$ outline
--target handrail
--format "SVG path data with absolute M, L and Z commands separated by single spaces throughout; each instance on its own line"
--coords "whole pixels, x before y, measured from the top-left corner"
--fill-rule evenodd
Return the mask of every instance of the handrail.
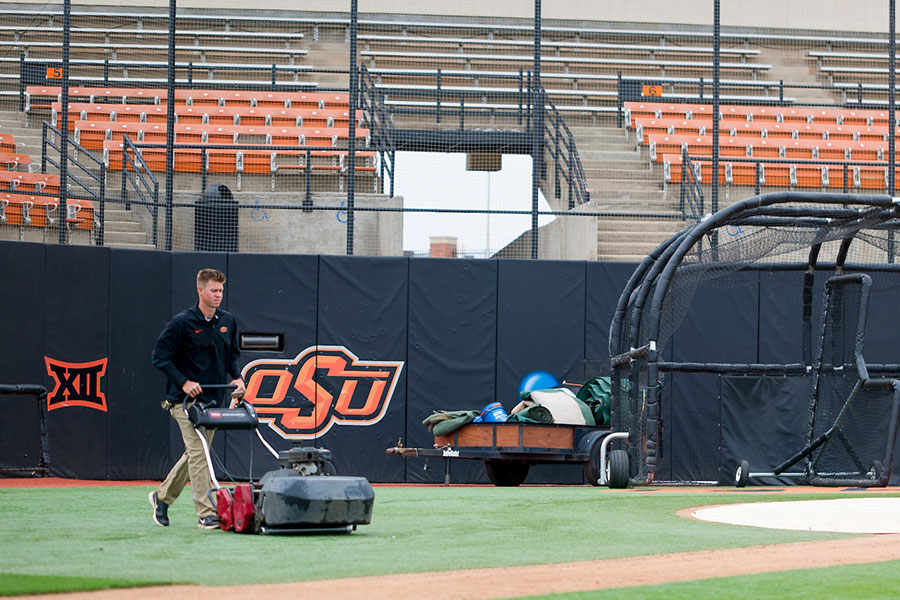
M 694 166 L 689 156 L 687 148 L 684 148 L 682 152 L 681 186 L 680 205 L 680 210 L 683 218 L 687 220 L 688 216 L 698 223 L 703 217 L 704 213 L 704 201 L 703 192 L 698 175 L 698 171 Z M 686 205 L 690 207 L 690 216 L 686 211 Z
M 95 245 L 103 245 L 106 192 L 106 167 L 103 161 L 73 139 L 67 137 L 68 145 L 75 152 L 67 152 L 67 165 L 77 167 L 77 172 L 66 168 L 66 181 L 60 181 L 60 191 L 65 193 L 68 198 L 70 181 L 86 193 L 87 197 L 74 195 L 70 197 L 87 199 L 98 202 L 99 215 L 95 216 L 95 223 L 97 230 Z M 54 141 L 57 135 L 62 139 L 62 132 L 48 121 L 42 121 L 41 154 L 41 173 L 46 175 L 48 164 L 61 173 L 61 160 L 57 161 L 50 157 L 47 151 L 48 146 L 62 155 L 62 146 Z M 96 192 L 75 175 L 79 172 L 98 185 Z M 78 158 L 79 152 L 97 167 L 99 174 L 92 171 L 90 167 L 83 164 Z M 48 136 L 48 130 L 54 134 L 53 139 Z
M 553 156 L 555 179 L 555 198 L 559 199 L 561 195 L 559 181 L 560 173 L 568 186 L 568 205 L 569 209 L 590 201 L 590 191 L 587 185 L 587 181 L 575 142 L 574 136 L 541 84 L 538 93 L 553 122 L 553 129 L 549 131 L 546 125 L 543 133 L 551 134 L 548 146 L 552 146 L 551 156 Z M 564 154 L 560 155 L 560 150 L 565 150 Z M 560 134 L 564 137 L 560 143 Z
M 128 198 L 126 185 L 129 181 L 133 188 L 152 217 L 152 244 L 156 248 L 158 240 L 159 187 L 158 181 L 143 158 L 139 148 L 133 142 L 126 132 L 123 136 L 122 163 L 122 182 L 121 197 L 125 204 L 125 209 L 130 209 L 130 202 Z M 131 167 L 131 171 L 135 174 L 137 182 L 126 167 Z M 151 198 L 147 200 L 147 195 L 141 189 L 141 185 Z M 145 180 L 144 173 L 149 177 L 150 184 Z M 166 236 L 170 239 L 171 231 L 167 231 Z
M 385 171 L 390 179 L 389 195 L 393 198 L 395 181 L 394 172 L 396 145 L 394 141 L 394 127 L 393 120 L 385 106 L 383 99 L 383 93 L 377 89 L 366 66 L 360 66 L 360 105 L 378 153 L 381 172 L 380 178 L 383 187 Z

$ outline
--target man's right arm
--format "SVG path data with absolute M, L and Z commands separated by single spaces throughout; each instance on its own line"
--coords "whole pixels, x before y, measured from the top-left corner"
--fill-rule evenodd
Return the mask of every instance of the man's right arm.
M 181 389 L 188 380 L 177 368 L 173 362 L 181 342 L 181 328 L 179 322 L 174 319 L 169 321 L 161 333 L 154 347 L 152 354 L 152 364 L 159 369 L 173 382 Z

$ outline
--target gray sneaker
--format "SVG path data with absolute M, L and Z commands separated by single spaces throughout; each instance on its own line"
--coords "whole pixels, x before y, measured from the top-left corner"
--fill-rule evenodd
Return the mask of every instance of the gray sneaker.
M 215 529 L 219 528 L 219 518 L 215 515 L 208 515 L 208 516 L 200 518 L 198 524 L 198 528 L 203 529 Z
M 152 491 L 149 495 L 149 501 L 154 510 L 152 516 L 153 520 L 157 525 L 165 527 L 169 526 L 169 520 L 167 514 L 168 505 L 159 500 L 157 491 Z

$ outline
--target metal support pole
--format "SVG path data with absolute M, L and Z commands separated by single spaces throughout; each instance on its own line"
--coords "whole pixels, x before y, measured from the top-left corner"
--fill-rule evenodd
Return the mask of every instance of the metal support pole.
M 305 182 L 306 186 L 305 195 L 302 205 L 305 212 L 311 211 L 313 206 L 313 201 L 311 195 L 312 172 L 311 157 L 311 149 L 307 147 L 305 155 Z
M 895 96 L 896 76 L 895 72 L 896 64 L 896 35 L 895 31 L 896 21 L 896 0 L 890 0 L 889 5 L 889 101 L 889 129 L 888 152 L 889 171 L 888 184 L 888 194 L 892 196 L 895 194 L 895 142 L 896 132 L 895 109 Z
M 541 0 L 535 0 L 534 9 L 535 13 L 534 20 L 534 73 L 532 81 L 532 100 L 534 119 L 532 130 L 532 155 L 533 159 L 531 233 L 531 259 L 538 259 L 538 221 L 539 199 L 539 182 L 541 170 L 543 132 L 543 109 L 544 101 L 540 78 L 541 42 Z
M 617 127 L 622 128 L 624 119 L 623 116 L 623 108 L 622 79 L 622 71 L 618 69 L 617 74 Z
M 711 210 L 714 215 L 719 209 L 718 193 L 719 173 L 719 118 L 720 104 L 719 100 L 720 92 L 720 0 L 714 0 L 714 45 L 713 50 L 714 54 L 713 75 L 713 123 L 712 156 Z
M 107 172 L 105 164 L 101 163 L 100 168 L 99 195 L 99 225 L 95 242 L 97 246 L 102 246 L 104 243 L 105 229 L 105 210 L 106 194 Z
M 889 0 L 889 7 L 889 122 L 888 159 L 889 165 L 888 192 L 892 197 L 895 193 L 895 179 L 896 171 L 895 154 L 896 122 L 895 118 L 896 52 L 896 0 Z M 894 232 L 892 228 L 888 233 L 888 263 L 894 263 L 895 244 Z
M 169 0 L 169 15 L 167 85 L 167 119 L 166 142 L 166 155 L 165 228 L 165 250 L 172 251 L 173 206 L 174 166 L 175 80 L 175 41 L 176 19 L 176 0 Z
M 66 243 L 67 215 L 68 161 L 68 128 L 69 86 L 70 36 L 71 0 L 64 0 L 63 7 L 63 32 L 62 65 L 61 108 L 60 139 L 61 144 L 59 174 L 60 178 L 59 197 L 59 209 L 58 220 L 59 224 L 58 241 L 61 245 Z
M 19 112 L 24 112 L 25 108 L 25 97 L 26 87 L 25 83 L 26 79 L 25 72 L 25 53 L 20 53 L 20 63 L 19 68 L 20 72 L 19 83 Z M 28 115 L 26 115 L 26 126 L 27 124 L 27 119 Z
M 436 72 L 436 122 L 439 123 L 441 122 L 441 99 L 442 77 L 442 73 L 439 67 Z
M 357 36 L 358 14 L 358 0 L 351 0 L 350 46 L 349 77 L 349 111 L 350 115 L 348 137 L 349 150 L 348 159 L 347 213 L 347 232 L 346 255 L 354 255 L 354 229 L 355 155 L 355 149 L 357 98 Z

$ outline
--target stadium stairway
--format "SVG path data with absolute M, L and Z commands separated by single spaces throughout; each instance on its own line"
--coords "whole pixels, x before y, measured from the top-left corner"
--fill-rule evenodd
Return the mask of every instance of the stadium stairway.
M 142 224 L 134 213 L 115 203 L 108 203 L 105 208 L 104 246 L 141 249 L 153 249 L 149 235 Z M 23 143 L 20 153 L 30 155 L 33 167 L 38 170 L 41 163 L 41 130 L 39 126 L 25 128 L 22 122 L 22 113 L 12 110 L 1 110 L 0 115 L 0 132 L 14 135 L 16 141 Z M 118 189 L 117 185 L 111 189 Z
M 661 176 L 635 146 L 633 137 L 629 137 L 622 128 L 569 125 L 574 135 L 591 194 L 591 204 L 587 207 L 576 207 L 576 210 L 587 210 L 607 213 L 672 215 L 672 218 L 659 218 L 627 216 L 617 217 L 604 217 L 597 219 L 597 260 L 608 261 L 639 262 L 660 243 L 685 226 L 678 211 L 677 196 L 674 201 L 663 187 Z

